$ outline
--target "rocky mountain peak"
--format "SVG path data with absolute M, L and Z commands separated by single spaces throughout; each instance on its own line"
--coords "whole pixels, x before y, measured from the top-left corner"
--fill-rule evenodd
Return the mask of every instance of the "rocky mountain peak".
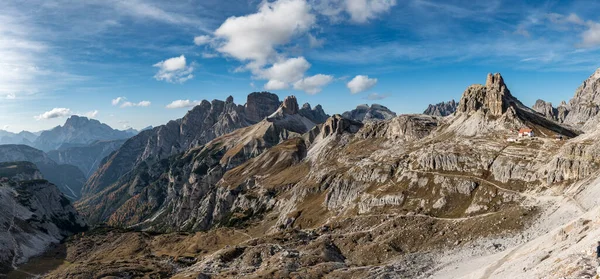
M 248 95 L 247 100 L 245 107 L 245 113 L 247 119 L 253 122 L 259 122 L 274 112 L 280 105 L 279 97 L 275 94 L 267 92 L 254 92 Z
M 234 102 L 234 100 L 233 95 L 232 97 L 231 95 L 227 97 L 225 103 L 229 104 Z
M 71 115 L 66 121 L 64 125 L 66 127 L 72 127 L 76 128 L 85 126 L 86 125 L 91 122 L 98 122 L 86 117 L 74 115 Z
M 285 98 L 281 106 L 282 109 L 285 114 L 289 114 L 291 115 L 296 114 L 299 112 L 299 108 L 297 100 L 295 96 L 293 95 L 292 95 Z
M 386 107 L 378 104 L 374 104 L 370 106 L 367 104 L 357 105 L 356 109 L 349 111 L 343 113 L 342 116 L 349 119 L 362 122 L 374 121 L 387 120 L 396 117 L 396 113 L 393 112 Z
M 505 113 L 511 103 L 517 102 L 511 94 L 506 85 L 502 77 L 499 73 L 493 74 L 489 73 L 487 77 L 485 86 L 479 85 L 475 85 L 469 86 L 463 94 L 456 111 L 470 114 L 483 109 L 485 113 L 494 116 L 500 116 Z
M 330 117 L 324 111 L 321 105 L 316 105 L 313 109 L 309 103 L 305 103 L 299 111 L 299 114 L 307 118 L 313 122 L 317 124 L 323 123 Z

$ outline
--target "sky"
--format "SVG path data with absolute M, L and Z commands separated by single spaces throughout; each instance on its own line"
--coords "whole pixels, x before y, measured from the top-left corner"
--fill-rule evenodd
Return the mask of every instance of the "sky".
M 419 0 L 285 0 L 269 1 L 247 0 L 191 0 L 171 1 L 149 0 L 2 0 L 0 4 L 0 129 L 16 132 L 23 130 L 38 131 L 61 125 L 71 115 L 82 115 L 97 119 L 118 129 L 156 126 L 181 117 L 200 100 L 224 99 L 231 95 L 237 104 L 244 104 L 248 94 L 255 91 L 268 91 L 278 94 L 281 99 L 294 94 L 301 103 L 321 104 L 328 114 L 341 113 L 362 104 L 380 103 L 399 113 L 420 113 L 430 104 L 459 98 L 470 84 L 484 83 L 488 72 L 501 72 L 512 94 L 530 106 L 539 98 L 557 104 L 572 97 L 577 87 L 600 66 L 600 14 L 600 4 L 595 1 Z

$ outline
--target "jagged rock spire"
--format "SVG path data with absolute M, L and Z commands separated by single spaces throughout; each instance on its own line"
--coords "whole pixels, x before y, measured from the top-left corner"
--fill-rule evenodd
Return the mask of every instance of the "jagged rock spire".
M 502 77 L 499 73 L 493 74 L 488 74 L 485 86 L 479 85 L 475 85 L 469 86 L 465 92 L 464 92 L 457 109 L 458 112 L 470 113 L 482 110 L 491 115 L 496 116 L 500 116 L 505 113 L 511 104 L 511 102 L 515 102 L 514 98 L 506 86 Z
M 290 114 L 288 115 L 297 114 L 299 110 L 299 108 L 298 103 L 296 97 L 293 95 L 292 95 L 285 98 L 281 106 L 282 109 L 285 114 Z

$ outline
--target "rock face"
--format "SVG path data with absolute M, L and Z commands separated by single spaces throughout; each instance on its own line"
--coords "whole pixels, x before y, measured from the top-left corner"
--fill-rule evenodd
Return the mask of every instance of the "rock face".
M 600 104 L 600 68 L 586 80 L 583 83 L 576 91 L 574 97 L 569 102 L 570 114 L 565 118 L 565 123 L 580 127 L 583 127 L 588 121 L 593 120 L 600 110 L 599 106 Z
M 33 146 L 38 149 L 45 151 L 55 150 L 61 148 L 61 146 L 76 146 L 87 145 L 100 140 L 104 141 L 113 140 L 126 139 L 132 136 L 129 132 L 112 129 L 111 127 L 96 120 L 84 117 L 73 115 L 66 122 L 63 126 L 58 126 L 48 131 L 42 132 L 38 138 L 34 141 Z
M 447 116 L 453 114 L 456 110 L 457 106 L 456 101 L 452 100 L 447 102 L 442 102 L 434 105 L 430 104 L 427 109 L 423 112 L 423 114 L 442 117 Z
M 0 163 L 0 275 L 4 275 L 8 272 L 29 259 L 44 252 L 49 245 L 61 242 L 66 236 L 86 230 L 86 225 L 83 219 L 79 216 L 70 202 L 53 184 L 41 179 L 41 174 L 32 163 L 22 162 Z
M 255 92 L 248 95 L 246 104 L 244 110 L 246 117 L 249 121 L 254 123 L 259 122 L 271 114 L 279 107 L 281 103 L 277 95 L 267 92 Z M 234 101 L 231 99 L 231 103 Z
M 558 110 L 552 106 L 552 103 L 544 101 L 545 100 L 538 99 L 532 108 L 534 110 L 545 116 L 546 118 L 551 119 L 556 121 L 558 117 Z
M 126 140 L 115 140 L 111 141 L 98 141 L 86 146 L 78 146 L 66 148 L 58 150 L 54 150 L 47 152 L 48 156 L 54 161 L 60 164 L 66 164 L 76 166 L 84 173 L 87 179 L 98 169 L 104 158 L 108 156 L 122 146 Z
M 349 119 L 358 121 L 363 122 L 375 121 L 384 120 L 390 119 L 396 116 L 396 113 L 392 112 L 386 107 L 378 104 L 374 104 L 371 106 L 364 104 L 356 107 L 356 109 L 349 111 L 343 113 L 342 116 Z
M 457 108 L 458 112 L 470 114 L 480 110 L 492 116 L 499 116 L 503 115 L 515 100 L 506 86 L 502 77 L 499 73 L 494 74 L 488 74 L 485 86 L 481 85 L 473 85 L 467 88 L 462 97 Z
M 0 162 L 4 162 L 25 161 L 34 163 L 41 172 L 45 178 L 56 185 L 62 193 L 70 199 L 75 200 L 81 198 L 81 191 L 86 179 L 84 174 L 75 166 L 66 164 L 59 164 L 54 161 L 47 155 L 43 152 L 34 148 L 24 145 L 0 145 Z

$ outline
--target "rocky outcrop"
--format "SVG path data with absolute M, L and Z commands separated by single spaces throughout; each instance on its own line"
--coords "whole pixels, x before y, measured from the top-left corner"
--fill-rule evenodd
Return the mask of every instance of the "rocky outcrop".
M 502 77 L 499 73 L 493 74 L 489 73 L 487 77 L 485 85 L 473 85 L 467 88 L 462 97 L 457 107 L 457 111 L 463 113 L 471 114 L 481 110 L 492 116 L 500 116 L 504 114 L 512 103 L 514 104 L 516 100 L 507 88 Z
M 567 105 L 564 101 L 556 108 L 552 106 L 552 103 L 548 102 L 538 99 L 532 108 L 532 109 L 541 114 L 548 119 L 553 120 L 560 123 L 564 122 L 569 112 Z
M 63 126 L 58 126 L 48 131 L 42 132 L 38 138 L 34 141 L 33 146 L 38 149 L 45 151 L 48 151 L 58 149 L 62 146 L 76 146 L 87 145 L 100 140 L 104 141 L 126 139 L 132 136 L 130 132 L 113 129 L 109 126 L 93 119 L 89 119 L 85 117 L 74 115 L 67 119 L 67 120 Z
M 552 106 L 552 103 L 544 101 L 545 100 L 538 99 L 535 103 L 532 109 L 541 114 L 545 117 L 556 121 L 557 119 L 558 114 L 558 110 Z
M 396 113 L 392 112 L 386 107 L 378 104 L 374 104 L 370 106 L 366 104 L 356 106 L 356 109 L 349 111 L 343 113 L 342 116 L 349 119 L 362 122 L 377 121 L 390 119 L 396 116 Z
M 34 163 L 41 172 L 45 178 L 56 185 L 62 193 L 72 200 L 78 200 L 81 196 L 81 191 L 86 179 L 84 174 L 75 166 L 67 164 L 60 164 L 52 160 L 48 155 L 41 151 L 25 145 L 0 145 L 0 162 L 4 162 L 25 161 Z
M 40 173 L 32 163 L 22 162 L 0 163 L 0 276 L 22 264 L 30 258 L 41 254 L 52 244 L 58 243 L 68 236 L 86 229 L 86 224 L 77 213 L 67 198 L 52 184 L 40 178 Z
M 457 103 L 453 100 L 446 102 L 442 102 L 434 105 L 430 104 L 427 109 L 423 112 L 423 114 L 442 117 L 447 116 L 452 114 L 456 111 L 457 105 Z
M 302 107 L 299 112 L 299 114 L 307 118 L 313 122 L 319 124 L 323 123 L 330 117 L 324 111 L 321 105 L 317 105 L 313 109 L 309 103 L 305 103 Z

